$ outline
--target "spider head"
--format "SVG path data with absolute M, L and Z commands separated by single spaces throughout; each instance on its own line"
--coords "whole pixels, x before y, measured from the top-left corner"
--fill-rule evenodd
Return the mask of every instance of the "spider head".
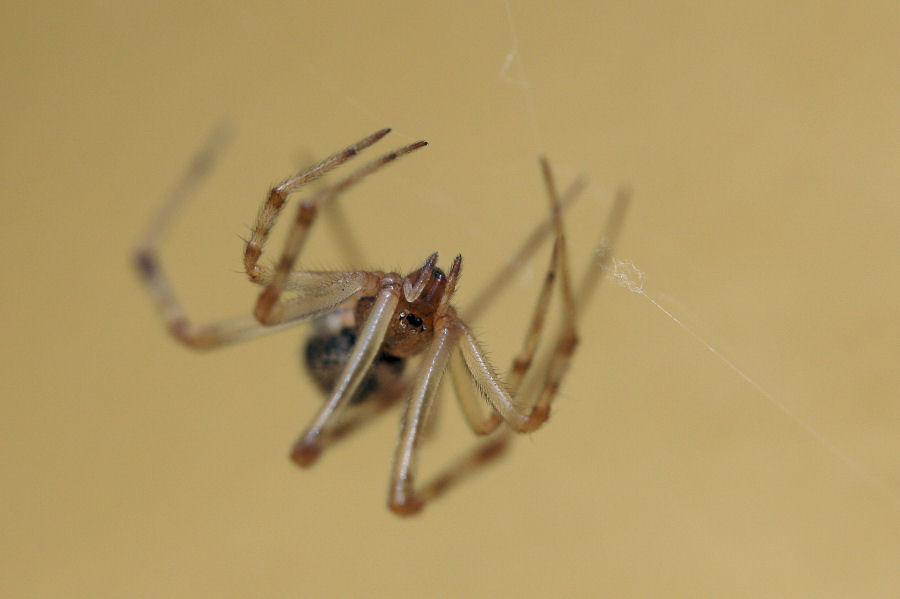
M 424 351 L 433 337 L 435 318 L 442 299 L 447 289 L 447 278 L 443 271 L 435 266 L 437 258 L 436 252 L 427 259 L 423 266 L 404 277 L 402 287 L 402 294 L 384 339 L 383 353 L 402 358 L 412 356 Z M 375 297 L 363 297 L 358 300 L 355 312 L 355 321 L 359 327 L 365 322 L 375 302 Z

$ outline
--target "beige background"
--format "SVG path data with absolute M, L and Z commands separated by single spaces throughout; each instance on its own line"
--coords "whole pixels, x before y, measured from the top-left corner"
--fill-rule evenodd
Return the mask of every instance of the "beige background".
M 900 151 L 897 3 L 708 3 L 534 4 L 510 0 L 428 9 L 415 2 L 363 9 L 358 2 L 336 6 L 80 2 L 45 8 L 6 3 L 0 29 L 4 290 L 3 296 L 0 595 L 7 597 L 559 596 L 886 597 L 900 593 L 900 445 L 897 366 Z M 644 296 L 610 284 L 602 288 L 581 326 L 585 339 L 549 427 L 518 443 L 508 458 L 408 522 L 384 509 L 386 477 L 396 429 L 396 414 L 335 450 L 310 472 L 296 472 L 284 454 L 319 401 L 297 365 L 300 330 L 211 354 L 191 354 L 168 339 L 128 265 L 129 251 L 146 219 L 217 121 L 226 117 L 238 131 L 226 157 L 176 227 L 163 255 L 190 311 L 207 318 L 250 309 L 254 291 L 239 273 L 241 240 L 267 187 L 303 163 L 385 125 L 396 128 L 384 148 L 425 137 L 432 145 L 355 189 L 346 202 L 371 266 L 409 269 L 434 250 L 467 257 L 459 302 L 464 304 L 545 210 L 535 156 L 546 151 L 564 181 L 585 172 L 592 186 L 568 219 L 572 252 L 579 272 L 605 219 L 612 189 L 627 181 L 636 193 L 619 252 L 646 275 Z M 546 249 L 477 327 L 499 363 L 507 363 L 530 308 Z M 439 440 L 426 448 L 426 471 L 472 439 L 447 401 Z M 342 266 L 323 227 L 303 261 L 310 266 Z

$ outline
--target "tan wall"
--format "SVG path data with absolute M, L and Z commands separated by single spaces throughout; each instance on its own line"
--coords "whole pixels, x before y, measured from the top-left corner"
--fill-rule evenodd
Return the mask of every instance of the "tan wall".
M 0 595 L 8 597 L 584 596 L 633 597 L 889 597 L 900 592 L 900 447 L 897 374 L 900 93 L 896 4 L 748 2 L 735 5 L 554 3 L 509 2 L 505 3 L 419 3 L 334 6 L 94 2 L 4 7 L 0 35 L 4 292 L 2 297 Z M 188 308 L 202 318 L 249 312 L 255 292 L 239 273 L 241 241 L 267 188 L 299 165 L 385 125 L 396 128 L 386 147 L 424 138 L 432 145 L 355 189 L 344 201 L 371 267 L 409 269 L 438 249 L 444 265 L 459 251 L 466 259 L 458 300 L 463 306 L 546 210 L 536 159 L 543 151 L 554 161 L 562 184 L 583 172 L 592 184 L 567 221 L 576 276 L 584 266 L 618 184 L 631 184 L 635 197 L 618 252 L 646 275 L 643 295 L 605 284 L 580 324 L 584 341 L 547 428 L 517 443 L 509 457 L 410 521 L 400 521 L 383 507 L 397 415 L 327 454 L 312 472 L 297 472 L 284 454 L 320 401 L 297 365 L 299 331 L 208 354 L 191 354 L 168 339 L 128 264 L 130 247 L 164 193 L 221 117 L 238 131 L 222 163 L 173 231 L 163 258 Z M 532 304 L 546 249 L 476 327 L 500 366 L 508 363 Z M 438 439 L 425 447 L 424 471 L 471 441 L 448 394 Z M 324 226 L 302 260 L 309 269 L 343 267 Z

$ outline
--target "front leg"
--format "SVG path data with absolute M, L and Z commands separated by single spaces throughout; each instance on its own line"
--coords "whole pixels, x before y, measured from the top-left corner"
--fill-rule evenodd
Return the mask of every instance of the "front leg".
M 381 346 L 400 299 L 400 284 L 396 275 L 388 275 L 382 281 L 382 285 L 373 307 L 360 332 L 353 349 L 330 397 L 296 443 L 290 457 L 300 466 L 307 467 L 317 459 L 322 450 L 325 436 L 329 426 L 336 421 L 353 396 L 370 368 Z
M 410 515 L 416 513 L 423 507 L 425 499 L 416 493 L 414 479 L 419 444 L 423 436 L 431 409 L 451 352 L 457 340 L 458 331 L 452 322 L 437 328 L 434 339 L 422 359 L 403 418 L 398 442 L 395 452 L 390 480 L 388 506 L 393 511 L 399 515 Z
M 249 314 L 211 322 L 198 323 L 188 315 L 167 277 L 159 256 L 159 248 L 175 217 L 213 167 L 226 142 L 229 132 L 223 125 L 215 130 L 206 143 L 194 157 L 181 179 L 174 185 L 167 198 L 145 229 L 134 252 L 133 263 L 138 276 L 151 296 L 170 333 L 181 343 L 195 349 L 211 349 L 272 333 L 292 325 L 288 322 L 278 327 L 265 327 Z
M 400 157 L 426 145 L 424 140 L 401 148 L 374 161 L 358 169 L 337 183 L 320 191 L 311 199 L 300 204 L 293 224 L 287 238 L 277 267 L 268 284 L 258 298 L 254 312 L 255 317 L 263 324 L 268 325 L 276 324 L 292 318 L 294 313 L 290 302 L 282 299 L 282 295 L 288 286 L 293 268 L 304 245 L 319 208 L 328 204 L 344 191 L 365 177 Z M 247 273 L 258 272 L 257 278 L 270 276 L 257 263 L 262 248 L 253 249 L 253 238 L 248 243 L 245 257 L 252 255 Z
M 305 185 L 317 179 L 354 157 L 362 150 L 372 145 L 389 133 L 391 129 L 382 129 L 353 144 L 277 185 L 271 189 L 267 199 L 260 208 L 250 237 L 247 241 L 244 254 L 244 268 L 250 280 L 257 283 L 270 281 L 272 275 L 271 270 L 259 264 L 265 243 L 275 223 L 289 196 Z

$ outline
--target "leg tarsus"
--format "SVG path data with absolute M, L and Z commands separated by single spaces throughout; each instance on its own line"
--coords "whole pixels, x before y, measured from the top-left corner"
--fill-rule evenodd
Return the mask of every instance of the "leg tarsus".
M 550 406 L 535 405 L 532 409 L 524 426 L 516 432 L 527 433 L 535 432 L 549 419 L 550 411 Z
M 302 440 L 294 446 L 290 455 L 291 460 L 297 465 L 302 468 L 307 468 L 313 465 L 321 454 L 323 448 L 317 443 L 306 443 Z
M 414 496 L 407 498 L 398 498 L 392 497 L 388 502 L 388 508 L 397 515 L 405 517 L 411 516 L 420 513 L 424 507 L 425 503 Z
M 334 184 L 319 191 L 309 200 L 300 204 L 295 219 L 284 243 L 280 259 L 274 271 L 259 266 L 258 261 L 262 254 L 263 246 L 289 194 L 311 179 L 305 173 L 274 188 L 270 194 L 270 198 L 262 207 L 252 234 L 245 249 L 245 269 L 252 280 L 268 279 L 267 287 L 259 296 L 254 313 L 261 323 L 274 324 L 291 318 L 294 314 L 289 300 L 282 299 L 293 268 L 304 246 L 318 209 L 325 207 L 349 187 L 396 159 L 426 145 L 423 140 L 400 148 L 359 168 Z M 372 144 L 385 134 L 387 130 L 377 133 L 337 155 L 339 159 L 329 169 L 355 154 L 354 148 Z
M 508 429 L 504 428 L 495 433 L 491 437 L 481 440 L 473 449 L 459 457 L 425 484 L 417 491 L 408 489 L 401 493 L 393 493 L 388 502 L 389 509 L 398 515 L 407 516 L 418 513 L 430 502 L 446 493 L 450 489 L 456 486 L 479 470 L 505 454 L 509 447 L 511 436 Z

